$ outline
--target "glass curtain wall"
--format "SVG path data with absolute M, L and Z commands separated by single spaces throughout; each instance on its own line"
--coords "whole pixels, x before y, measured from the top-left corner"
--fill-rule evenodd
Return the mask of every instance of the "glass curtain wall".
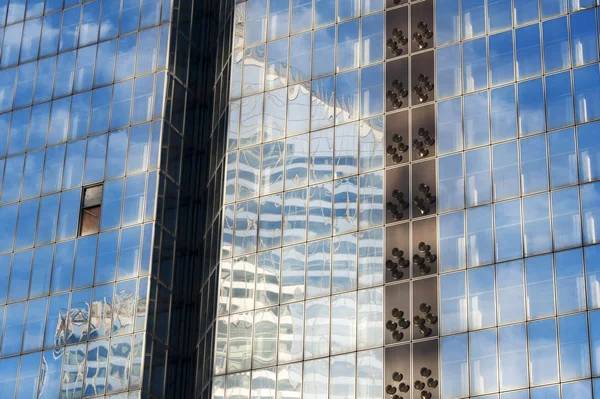
M 600 325 L 598 273 L 600 265 L 599 253 L 600 155 L 600 71 L 598 63 L 598 9 L 593 1 L 437 0 L 436 48 L 438 93 L 437 112 L 440 215 L 439 220 L 441 337 L 440 341 L 441 395 L 443 399 L 474 397 L 497 398 L 600 398 L 599 350 Z
M 213 398 L 286 397 L 303 398 L 381 398 L 383 391 L 383 209 L 384 1 L 326 0 L 311 1 L 253 0 L 236 3 L 234 16 L 224 185 L 221 253 L 214 361 Z
M 0 174 L 2 178 L 0 202 L 0 337 L 0 378 L 4 397 L 72 398 L 132 392 L 129 397 L 138 397 L 142 385 L 141 374 L 149 279 L 161 128 L 169 27 L 170 5 L 161 9 L 160 1 L 137 2 L 114 0 L 84 2 L 75 0 L 57 1 L 12 0 L 0 2 L 0 132 Z M 84 219 L 79 208 L 91 199 L 94 205 Z

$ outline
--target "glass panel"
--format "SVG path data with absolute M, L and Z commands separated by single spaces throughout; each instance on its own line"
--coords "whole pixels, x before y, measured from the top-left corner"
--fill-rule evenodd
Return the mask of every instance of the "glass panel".
M 333 178 L 333 160 L 334 138 L 334 133 L 333 129 L 326 129 L 321 131 L 310 133 L 310 167 L 309 172 L 310 184 L 318 183 L 330 180 Z
M 496 268 L 496 277 L 498 293 L 498 325 L 519 322 L 525 320 L 525 296 L 523 276 L 523 262 L 520 260 L 506 263 L 498 264 Z
M 596 308 L 600 307 L 600 259 L 599 254 L 600 246 L 592 246 L 585 248 L 585 261 L 586 271 L 587 293 L 587 300 L 588 308 Z
M 542 78 L 532 80 L 518 84 L 519 124 L 519 128 L 521 136 L 542 132 L 546 129 L 544 106 L 544 100 L 542 82 Z
M 585 284 L 583 270 L 583 262 L 581 248 L 569 251 L 559 252 L 555 254 L 556 281 L 557 290 L 558 312 L 559 314 L 582 310 L 586 309 Z
M 311 73 L 312 35 L 311 32 L 291 37 L 290 42 L 290 48 L 295 50 L 290 53 L 290 59 L 289 68 L 290 80 L 292 83 L 304 81 L 311 78 Z M 300 0 L 297 2 L 305 1 L 307 0 Z
M 527 194 L 539 191 L 544 191 L 548 190 L 548 174 L 546 148 L 546 139 L 545 135 L 540 135 L 533 137 L 520 140 L 521 178 L 523 193 Z
M 530 323 L 528 327 L 530 370 L 532 385 L 538 385 L 550 383 L 558 381 L 558 365 L 557 344 L 555 319 L 549 319 Z
M 356 290 L 357 282 L 357 238 L 356 234 L 334 237 L 333 246 L 332 289 L 332 292 L 337 292 L 351 290 Z
M 357 397 L 367 399 L 380 399 L 383 393 L 383 351 L 380 349 L 375 349 L 370 351 L 365 351 L 357 353 Z
M 467 257 L 467 261 L 469 267 L 493 263 L 494 259 L 494 242 L 493 240 L 491 206 L 484 206 L 467 210 L 467 240 L 468 246 Z
M 577 139 L 579 154 L 579 175 L 581 182 L 588 182 L 600 179 L 600 141 L 598 138 L 596 133 L 600 123 L 593 123 L 577 127 Z M 570 159 L 572 163 L 572 170 L 576 165 L 575 159 Z M 569 181 L 570 182 L 576 183 L 577 179 L 573 175 L 573 180 Z M 572 134 L 572 130 L 568 132 Z
M 299 136 L 287 139 L 286 144 L 286 175 L 285 188 L 286 190 L 308 184 L 308 172 L 309 150 L 309 134 Z
M 581 201 L 583 222 L 584 244 L 594 244 L 600 240 L 600 224 L 597 222 L 600 222 L 600 195 L 600 183 L 594 183 L 592 184 L 588 184 L 581 186 Z
M 597 64 L 586 67 L 575 69 L 574 74 L 575 106 L 577 119 L 577 123 L 582 123 L 594 120 L 600 118 L 600 71 Z
M 379 346 L 383 345 L 383 289 L 380 287 L 371 289 L 358 291 L 358 304 L 357 323 L 358 327 L 357 336 L 358 349 L 362 349 Z
M 518 324 L 513 326 L 509 326 L 498 329 L 498 342 L 500 366 L 500 390 L 502 391 L 525 387 L 529 386 L 526 330 L 525 324 Z M 527 395 L 525 398 L 515 397 L 517 398 L 508 397 L 511 399 L 527 399 Z
M 230 330 L 228 338 L 230 342 L 235 342 L 237 345 L 230 345 L 229 348 L 227 362 L 227 373 L 233 373 L 242 370 L 250 369 L 252 342 L 252 313 L 250 312 L 231 316 L 229 326 Z
M 513 39 L 512 30 L 494 35 L 489 37 L 490 67 L 490 77 L 492 86 L 514 81 L 514 62 Z M 490 20 L 492 17 L 490 14 Z
M 600 373 L 600 311 L 595 311 L 593 312 L 589 312 L 589 322 L 590 344 L 590 348 L 592 360 L 592 372 L 595 377 Z M 594 392 L 598 392 L 597 390 Z
M 438 3 L 436 6 L 436 19 L 435 21 L 437 30 L 435 37 L 437 46 L 450 43 L 457 42 L 459 39 L 459 0 L 450 0 Z
M 517 120 L 516 115 L 515 92 L 514 84 L 491 90 L 491 118 L 492 142 L 496 142 L 512 138 L 517 136 Z
M 306 301 L 305 330 L 304 358 L 309 359 L 315 357 L 327 356 L 329 354 L 330 328 L 330 301 L 329 297 Z M 305 363 L 305 372 L 308 363 Z M 305 380 L 305 388 L 306 386 L 306 378 Z M 323 360 L 328 361 L 328 359 Z
M 574 66 L 577 66 L 598 61 L 598 37 L 596 31 L 596 15 L 595 10 L 588 10 L 586 11 L 570 15 L 571 39 L 571 51 Z M 576 3 L 581 3 L 577 0 Z
M 278 318 L 278 313 L 279 307 L 256 312 L 254 320 L 254 333 L 253 356 L 253 367 L 258 368 L 276 364 L 277 360 L 277 340 Z
M 542 0 L 542 17 L 545 18 L 560 14 L 567 14 L 567 0 Z
M 362 18 L 361 21 L 362 34 L 361 43 L 362 52 L 361 65 L 366 65 L 381 61 L 383 60 L 384 56 L 383 48 L 384 36 L 382 27 L 384 23 L 384 13 L 380 13 L 374 15 Z M 369 2 L 366 1 L 362 3 L 364 8 Z M 371 1 L 371 6 L 374 6 L 375 1 Z M 438 24 L 438 35 L 440 29 Z
M 331 390 L 329 398 L 332 399 L 350 399 L 355 398 L 355 393 L 356 389 L 355 385 L 356 377 L 356 354 L 353 353 L 345 355 L 333 357 L 331 358 L 330 373 L 330 378 Z
M 437 96 L 440 99 L 457 95 L 461 93 L 461 64 L 460 49 L 459 44 L 438 49 L 436 51 L 436 56 L 437 60 L 436 67 Z M 440 34 L 438 31 L 437 40 L 439 40 Z
M 489 124 L 488 97 L 488 91 L 467 95 L 463 97 L 464 105 L 464 127 L 465 145 L 466 149 L 480 146 L 485 144 L 489 144 L 490 136 Z
M 438 135 L 437 140 L 438 152 L 440 155 L 456 151 L 462 150 L 463 146 L 462 139 L 463 131 L 462 120 L 461 116 L 462 112 L 461 105 L 461 98 L 456 98 L 451 100 L 443 101 L 437 103 L 437 124 L 436 128 Z
M 439 216 L 439 251 L 438 255 L 440 258 L 439 266 L 441 272 L 465 268 L 465 238 L 464 211 Z
M 438 158 L 438 203 L 440 212 L 463 208 L 464 206 L 464 187 L 462 153 L 446 157 Z
M 546 107 L 548 123 L 548 129 L 553 129 L 574 124 L 573 107 L 573 100 L 571 88 L 571 81 L 570 72 L 566 72 L 546 77 Z
M 462 38 L 463 40 L 475 37 L 484 34 L 486 30 L 485 5 L 483 0 L 462 0 Z
M 271 0 L 268 17 L 268 38 L 270 40 L 287 35 L 289 31 L 289 12 L 290 0 Z
M 587 378 L 591 377 L 587 318 L 585 313 L 582 313 L 558 318 L 559 327 L 560 347 L 560 361 L 561 381 L 583 378 Z
M 539 20 L 538 1 L 536 0 L 515 0 L 514 5 L 514 9 L 515 19 L 516 25 L 521 25 L 530 22 Z
M 312 81 L 311 104 L 311 129 L 315 130 L 328 127 L 333 126 L 335 114 L 334 107 L 334 101 L 335 89 L 334 76 L 327 77 Z
M 299 397 L 302 393 L 302 363 L 290 364 L 292 365 L 279 366 L 277 370 L 277 393 L 283 398 L 288 398 Z
M 258 231 L 258 243 L 259 249 L 265 249 L 277 247 L 281 245 L 281 236 L 283 225 L 282 226 L 283 206 L 283 199 L 281 195 L 275 195 L 268 197 L 262 197 L 260 200 L 260 213 Z
M 313 77 L 318 77 L 331 74 L 334 72 L 335 58 L 335 26 L 331 26 L 314 32 L 313 62 L 312 71 Z
M 275 305 L 279 303 L 279 290 L 280 278 L 281 256 L 281 251 L 279 250 L 263 252 L 258 254 L 258 259 L 256 277 L 256 308 L 260 308 L 272 305 Z
M 552 192 L 553 231 L 555 250 L 558 250 L 581 245 L 581 226 L 579 210 L 579 194 L 577 188 L 571 188 L 564 190 L 556 191 Z
M 511 259 L 519 258 L 523 256 L 521 216 L 521 208 L 520 199 L 501 203 L 496 203 L 494 207 L 495 223 L 496 259 L 498 262 Z
M 548 134 L 550 157 L 550 182 L 552 188 L 556 188 L 577 183 L 577 160 L 575 150 L 575 142 L 573 129 L 567 129 Z M 578 137 L 581 139 L 581 133 Z M 580 149 L 582 145 L 580 142 Z
M 381 266 L 383 263 L 383 229 L 374 229 L 359 233 L 359 238 L 358 277 L 358 286 L 362 288 L 384 283 L 383 282 L 383 269 Z
M 264 91 L 265 67 L 265 44 L 256 47 L 245 49 L 244 60 L 242 95 L 246 96 Z M 254 1 L 247 4 L 255 3 Z
M 462 43 L 463 57 L 463 72 L 464 76 L 463 89 L 465 93 L 479 90 L 487 87 L 487 54 L 486 39 L 482 38 L 471 41 Z
M 297 300 L 304 299 L 305 287 L 306 259 L 306 243 L 294 246 L 283 248 L 282 253 L 281 280 L 281 303 Z
M 453 334 L 454 333 L 467 331 L 467 305 L 465 275 L 464 271 L 440 276 L 440 298 L 441 308 L 440 319 L 441 323 L 440 332 L 443 335 Z
M 335 143 L 334 147 L 335 151 L 334 155 L 335 177 L 338 178 L 358 174 L 359 140 L 359 127 L 358 123 L 352 123 L 336 127 L 335 132 Z
M 331 339 L 330 350 L 332 355 L 356 350 L 357 326 L 357 320 L 356 316 L 357 306 L 357 300 L 356 291 L 344 294 L 336 295 L 331 297 L 331 307 L 336 310 L 331 315 Z
M 469 388 L 468 351 L 467 334 L 453 336 L 440 338 L 441 378 L 444 383 L 441 388 L 441 395 L 444 399 L 464 397 L 468 396 Z
M 552 250 L 549 201 L 548 193 L 523 198 L 524 238 L 524 247 L 526 256 L 549 252 Z
M 265 93 L 264 115 L 263 126 L 263 141 L 268 141 L 284 137 L 286 132 L 286 99 L 287 91 L 286 87 L 281 89 L 272 91 Z
M 469 310 L 469 326 L 470 330 L 487 328 L 496 325 L 495 287 L 494 270 L 492 265 L 487 267 L 479 268 L 468 271 Z
M 470 392 L 473 395 L 477 395 L 497 391 L 498 387 L 497 353 L 496 349 L 497 345 L 496 340 L 496 329 L 482 331 L 469 334 L 470 374 L 471 387 Z
M 339 72 L 344 70 L 358 67 L 360 54 L 358 50 L 359 48 L 359 20 L 356 19 L 345 23 L 337 25 L 338 30 L 337 33 L 337 66 L 336 71 Z
M 540 38 L 540 28 L 538 24 L 534 24 L 516 30 L 516 43 L 517 65 L 517 76 L 518 80 L 524 79 L 541 74 L 541 61 Z
M 278 353 L 279 363 L 285 363 L 303 359 L 303 345 L 304 303 L 301 302 L 293 304 L 281 306 L 280 315 Z
M 304 362 L 303 391 L 302 397 L 305 399 L 316 399 L 328 397 L 329 369 L 329 358 L 320 359 Z

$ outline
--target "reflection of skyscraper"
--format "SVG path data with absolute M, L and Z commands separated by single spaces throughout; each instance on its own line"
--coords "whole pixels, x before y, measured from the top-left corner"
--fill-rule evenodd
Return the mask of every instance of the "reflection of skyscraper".
M 597 8 L 593 1 L 555 1 L 531 2 L 434 0 L 412 1 L 247 0 L 235 4 L 228 123 L 219 283 L 212 396 L 218 398 L 493 398 L 592 398 L 599 395 L 597 345 L 600 335 L 597 284 L 598 142 L 594 135 L 600 115 L 600 81 Z
M 221 229 L 218 217 L 221 192 L 225 98 L 218 97 L 228 83 L 220 77 L 230 57 L 222 51 L 232 31 L 232 5 L 219 2 L 99 0 L 9 0 L 0 3 L 0 384 L 3 398 L 160 397 L 191 397 L 208 387 L 210 355 L 203 347 L 212 348 L 217 259 L 216 254 Z

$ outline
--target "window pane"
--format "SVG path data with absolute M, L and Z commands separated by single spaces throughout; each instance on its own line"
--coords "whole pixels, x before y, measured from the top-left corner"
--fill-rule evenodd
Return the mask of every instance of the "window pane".
M 472 330 L 487 328 L 496 325 L 495 286 L 494 269 L 493 266 L 473 269 L 468 271 L 469 308 L 469 329 Z
M 526 256 L 549 252 L 552 250 L 552 245 L 550 221 L 550 214 L 548 193 L 523 198 L 524 235 L 524 247 Z
M 461 93 L 461 84 L 460 49 L 459 45 L 454 45 L 435 50 L 437 59 L 436 68 L 437 95 L 439 99 L 454 96 Z M 437 38 L 439 39 L 439 32 Z
M 490 65 L 490 73 L 491 85 L 497 85 L 514 81 L 514 62 L 513 39 L 513 35 L 512 30 L 494 35 L 489 37 Z
M 517 76 L 518 80 L 524 79 L 541 74 L 541 61 L 540 38 L 539 24 L 535 24 L 526 27 L 520 28 L 516 30 L 516 42 L 517 64 Z
M 526 329 L 525 324 L 516 324 L 518 325 L 503 327 L 498 330 L 498 339 L 500 363 L 500 390 L 502 391 L 525 387 L 529 386 Z M 511 399 L 520 399 L 520 397 L 508 397 Z M 527 399 L 527 395 L 526 397 L 521 399 Z
M 470 375 L 471 386 L 470 393 L 476 395 L 497 391 L 498 387 L 497 352 L 496 329 L 477 332 L 469 333 Z
M 579 156 L 579 175 L 581 182 L 588 182 L 600 179 L 600 140 L 597 136 L 597 130 L 600 126 L 600 123 L 594 123 L 577 127 L 577 132 Z M 573 183 L 578 182 L 575 177 Z
M 441 369 L 441 378 L 444 382 L 441 394 L 442 398 L 455 398 L 468 396 L 469 390 L 469 379 L 467 353 L 468 353 L 467 334 L 459 335 L 441 338 L 440 343 Z
M 537 385 L 546 384 L 558 381 L 558 362 L 555 319 L 549 319 L 530 323 L 528 326 L 529 348 L 530 369 L 532 385 Z M 549 396 L 540 396 L 540 398 L 546 398 Z
M 491 116 L 492 142 L 496 142 L 515 137 L 517 136 L 517 123 L 515 97 L 515 89 L 514 85 L 511 85 L 491 90 Z
M 440 315 L 441 325 L 441 334 L 444 335 L 467 331 L 467 304 L 466 293 L 465 272 L 459 272 L 457 273 L 447 274 L 440 276 L 440 295 L 441 311 Z
M 479 39 L 463 43 L 462 47 L 463 53 L 463 69 L 464 77 L 463 89 L 465 93 L 479 90 L 483 88 L 487 87 L 487 54 L 486 39 L 484 38 Z
M 555 250 L 558 250 L 581 245 L 581 226 L 579 210 L 579 194 L 577 188 L 572 188 L 553 192 L 552 193 L 553 231 Z
M 581 191 L 582 213 L 583 222 L 584 244 L 588 245 L 596 243 L 600 240 L 600 183 L 594 183 L 592 184 L 588 184 L 581 186 Z
M 437 109 L 437 131 L 438 135 L 437 140 L 438 151 L 440 155 L 460 150 L 463 148 L 462 139 L 462 128 L 463 130 L 461 114 L 462 113 L 461 104 L 461 98 L 454 98 L 456 99 L 438 102 Z
M 438 197 L 439 211 L 442 212 L 464 207 L 464 181 L 463 176 L 462 153 L 438 159 Z
M 475 37 L 484 34 L 486 30 L 485 5 L 483 0 L 462 0 L 462 38 L 463 40 Z
M 591 376 L 590 367 L 590 362 L 587 318 L 585 313 L 580 313 L 575 315 L 561 317 L 558 319 L 559 323 L 560 351 L 560 360 L 561 380 L 567 380 L 583 378 L 588 378 Z
M 586 309 L 585 284 L 583 272 L 583 262 L 581 249 L 567 251 L 555 253 L 556 283 L 557 289 L 558 311 L 559 314 L 582 310 Z
M 594 120 L 600 118 L 600 71 L 598 65 L 597 64 L 586 67 L 575 69 L 574 74 L 575 102 L 575 106 L 577 118 L 577 123 L 582 123 Z
M 554 289 L 554 276 L 552 254 L 526 259 L 527 304 L 528 319 L 532 319 L 555 315 L 555 307 L 554 300 L 555 296 Z
M 570 15 L 571 39 L 571 48 L 573 63 L 576 66 L 598 61 L 598 37 L 596 31 L 596 14 L 595 10 L 589 10 L 577 13 Z

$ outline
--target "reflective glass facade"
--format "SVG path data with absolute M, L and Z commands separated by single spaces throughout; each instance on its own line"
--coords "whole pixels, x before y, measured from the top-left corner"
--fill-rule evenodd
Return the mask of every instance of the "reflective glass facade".
M 600 312 L 599 276 L 600 166 L 600 86 L 598 5 L 593 1 L 530 0 L 249 0 L 235 3 L 230 75 L 217 312 L 212 396 L 216 398 L 518 398 L 600 398 Z
M 225 4 L 187 0 L 0 0 L 0 397 L 5 398 L 65 398 L 104 397 L 116 399 L 182 397 L 202 396 L 202 374 L 196 379 L 197 364 L 204 363 L 203 337 L 215 316 L 203 316 L 204 330 L 199 330 L 201 302 L 208 309 L 208 294 L 215 291 L 217 258 L 210 252 L 214 209 L 207 193 L 214 178 L 219 149 L 209 158 L 202 151 L 223 141 L 212 129 L 215 71 L 224 67 L 215 63 L 220 24 L 230 12 Z

